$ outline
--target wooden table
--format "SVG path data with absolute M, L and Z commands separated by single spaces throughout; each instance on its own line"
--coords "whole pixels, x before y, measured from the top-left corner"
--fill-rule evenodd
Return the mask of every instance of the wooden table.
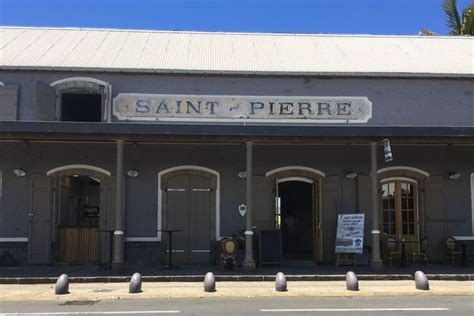
M 474 244 L 474 236 L 452 236 L 455 240 L 461 244 L 461 249 L 462 253 L 461 256 L 461 265 L 463 266 L 467 266 L 468 262 L 467 257 L 467 247 L 469 246 L 473 246 Z

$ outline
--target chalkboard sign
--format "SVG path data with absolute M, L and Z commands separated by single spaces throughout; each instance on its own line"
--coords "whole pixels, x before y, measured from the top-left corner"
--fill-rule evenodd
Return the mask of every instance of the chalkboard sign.
M 280 264 L 282 255 L 281 235 L 279 230 L 261 230 L 259 233 L 259 252 L 260 266 L 264 264 Z

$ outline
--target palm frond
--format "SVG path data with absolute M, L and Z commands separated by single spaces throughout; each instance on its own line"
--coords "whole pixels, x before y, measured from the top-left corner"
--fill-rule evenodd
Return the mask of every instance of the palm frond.
M 450 34 L 457 35 L 463 34 L 462 33 L 462 29 L 461 22 L 457 8 L 457 1 L 455 0 L 444 0 L 443 5 L 443 11 L 445 12 L 446 16 L 446 21 L 447 25 L 450 29 Z
M 463 12 L 462 30 L 462 34 L 465 35 L 474 35 L 474 2 L 471 2 L 471 3 L 467 5 Z

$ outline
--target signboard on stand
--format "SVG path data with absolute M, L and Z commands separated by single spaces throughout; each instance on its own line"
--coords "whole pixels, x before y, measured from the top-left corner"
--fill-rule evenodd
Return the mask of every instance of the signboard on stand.
M 337 255 L 337 259 L 336 266 L 340 263 L 341 254 L 345 254 L 348 259 L 348 254 L 352 254 L 354 265 L 356 264 L 356 254 L 363 254 L 364 226 L 364 221 L 365 217 L 364 214 L 339 214 L 338 217 L 337 230 L 335 248 L 335 252 Z

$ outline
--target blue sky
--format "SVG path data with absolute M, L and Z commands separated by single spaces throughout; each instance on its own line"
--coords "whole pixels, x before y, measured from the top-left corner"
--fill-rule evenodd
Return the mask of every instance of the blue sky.
M 225 31 L 266 32 L 347 33 L 370 34 L 417 34 L 421 28 L 425 27 L 439 34 L 448 34 L 441 6 L 442 0 L 0 0 L 0 24 L 5 25 L 38 26 L 57 26 L 142 29 Z M 460 11 L 471 0 L 458 0 Z

